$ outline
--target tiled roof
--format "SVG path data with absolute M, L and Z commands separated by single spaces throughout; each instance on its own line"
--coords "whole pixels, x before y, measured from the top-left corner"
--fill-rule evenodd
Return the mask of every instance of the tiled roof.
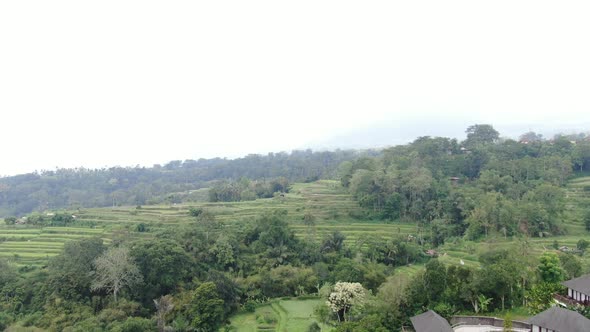
M 583 276 L 563 282 L 562 284 L 567 287 L 574 290 L 587 295 L 590 295 L 590 274 L 588 274 Z
M 435 312 L 431 310 L 416 316 L 410 318 L 416 332 L 454 332 L 447 320 L 442 317 Z
M 571 332 L 590 331 L 590 320 L 577 312 L 558 307 L 553 307 L 529 319 L 528 322 L 534 325 L 548 329 L 561 332 Z

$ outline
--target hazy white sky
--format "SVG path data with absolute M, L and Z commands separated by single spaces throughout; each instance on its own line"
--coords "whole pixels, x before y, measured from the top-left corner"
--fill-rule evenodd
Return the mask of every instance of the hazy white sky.
M 586 1 L 244 1 L 4 1 L 0 2 L 0 102 L 1 144 L 0 175 L 59 167 L 152 164 L 177 159 L 240 155 L 298 148 L 352 129 L 390 121 L 447 116 L 500 125 L 523 123 L 527 125 L 590 122 L 590 4 Z M 422 129 L 416 128 L 416 136 L 423 135 Z

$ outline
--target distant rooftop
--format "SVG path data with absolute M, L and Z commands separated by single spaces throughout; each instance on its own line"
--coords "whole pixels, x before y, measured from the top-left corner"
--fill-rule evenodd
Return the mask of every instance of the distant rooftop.
M 590 295 L 590 274 L 586 274 L 586 275 L 573 279 L 564 282 L 561 284 L 571 289 L 584 294 L 589 295 Z
M 553 307 L 529 319 L 528 322 L 534 325 L 542 327 L 551 330 L 562 332 L 571 332 L 590 331 L 590 319 L 588 319 L 579 313 L 559 307 Z
M 454 332 L 450 325 L 448 321 L 433 311 L 430 310 L 426 312 L 416 316 L 410 318 L 411 321 L 416 332 Z

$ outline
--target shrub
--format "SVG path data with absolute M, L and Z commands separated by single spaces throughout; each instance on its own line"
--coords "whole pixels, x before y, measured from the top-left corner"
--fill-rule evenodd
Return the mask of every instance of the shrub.
M 42 313 L 40 312 L 35 312 L 35 313 L 28 315 L 24 316 L 20 321 L 22 324 L 22 326 L 27 327 L 35 326 L 39 322 L 42 317 Z
M 260 324 L 270 324 L 268 325 L 276 324 L 277 322 L 277 320 L 275 316 L 272 312 L 264 311 L 256 316 L 256 321 Z
M 0 312 L 0 330 L 5 330 L 13 321 L 13 317 L 10 315 L 4 312 Z
M 256 308 L 256 304 L 251 301 L 249 301 L 245 303 L 243 307 L 243 310 L 247 312 L 254 312 Z
M 577 246 L 576 244 L 578 250 L 582 250 L 583 251 L 587 249 L 590 244 L 587 240 L 581 239 L 577 242 Z
M 434 311 L 440 314 L 442 317 L 449 318 L 455 314 L 456 310 L 454 307 L 446 303 L 442 302 L 440 303 L 439 303 L 434 307 Z
M 8 225 L 14 225 L 16 223 L 17 219 L 16 217 L 6 217 L 4 220 L 4 222 Z
M 124 322 L 120 323 L 114 325 L 110 330 L 114 332 L 138 332 L 155 331 L 157 330 L 156 326 L 153 321 L 145 318 L 135 317 L 128 317 Z
M 319 332 L 321 331 L 321 327 L 315 322 L 314 322 L 308 327 L 307 331 L 310 332 Z
M 201 208 L 190 207 L 189 210 L 189 215 L 193 217 L 198 217 L 203 213 L 203 209 Z

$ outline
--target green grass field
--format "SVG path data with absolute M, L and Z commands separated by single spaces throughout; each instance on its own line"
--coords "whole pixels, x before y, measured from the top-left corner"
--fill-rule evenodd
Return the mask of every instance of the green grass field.
M 241 332 L 273 331 L 280 332 L 292 332 L 305 331 L 312 323 L 317 321 L 313 313 L 315 307 L 323 302 L 323 300 L 317 299 L 306 299 L 304 300 L 293 299 L 289 300 L 277 300 L 265 305 L 259 307 L 252 313 L 242 313 L 235 315 L 230 319 L 231 324 L 230 331 Z M 325 332 L 330 330 L 329 326 L 321 326 Z

